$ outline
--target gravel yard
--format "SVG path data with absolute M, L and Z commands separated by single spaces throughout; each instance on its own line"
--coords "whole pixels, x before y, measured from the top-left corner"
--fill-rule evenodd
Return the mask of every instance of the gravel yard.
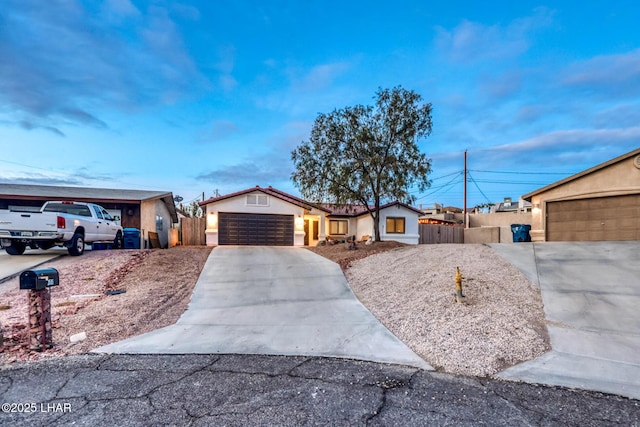
M 488 376 L 515 364 L 537 357 L 550 349 L 547 335 L 540 291 L 518 270 L 498 255 L 489 246 L 465 244 L 408 246 L 373 255 L 353 262 L 346 273 L 347 279 L 358 298 L 385 326 L 431 365 L 442 371 L 467 375 Z M 455 268 L 460 267 L 463 277 L 463 292 L 467 301 L 463 304 L 455 302 Z
M 357 251 L 349 251 L 342 245 L 312 248 L 314 252 L 338 262 L 346 271 L 347 278 L 358 298 L 389 329 L 429 363 L 442 371 L 468 375 L 489 376 L 508 366 L 536 357 L 549 349 L 540 293 L 519 271 L 505 261 L 490 248 L 482 245 L 431 245 L 407 246 L 393 242 L 381 242 L 370 246 L 360 245 Z M 188 305 L 192 291 L 211 249 L 204 247 L 178 247 L 165 250 L 91 251 L 80 257 L 65 256 L 42 266 L 58 268 L 61 285 L 52 289 L 52 321 L 55 347 L 42 353 L 30 352 L 27 347 L 27 291 L 19 291 L 17 277 L 0 285 L 0 320 L 6 343 L 0 357 L 2 363 L 84 353 L 98 347 L 175 323 Z M 454 302 L 456 265 L 460 267 L 465 280 L 463 284 L 467 304 Z M 86 340 L 71 344 L 70 335 L 86 332 Z M 109 291 L 127 291 L 116 295 L 105 295 Z

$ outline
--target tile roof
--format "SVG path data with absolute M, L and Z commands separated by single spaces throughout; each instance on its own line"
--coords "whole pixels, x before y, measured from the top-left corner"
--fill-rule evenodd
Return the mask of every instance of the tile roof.
M 369 214 L 369 210 L 373 211 L 375 207 L 369 204 L 369 209 L 363 205 L 335 204 L 320 204 L 326 211 L 328 211 L 330 216 L 357 217 L 363 215 Z M 415 212 L 419 215 L 425 214 L 420 210 L 404 203 L 396 201 L 392 202 L 380 205 L 380 210 L 399 205 Z
M 310 210 L 314 208 L 327 211 L 318 205 L 309 202 L 285 192 L 276 189 L 270 186 L 265 188 L 265 187 L 256 186 L 254 187 L 228 194 L 216 197 L 213 197 L 199 203 L 200 206 L 204 206 L 208 204 L 215 203 L 227 199 L 258 191 L 277 198 L 300 207 Z
M 320 210 L 325 211 L 330 216 L 351 217 L 355 217 L 367 214 L 369 212 L 365 206 L 361 205 L 336 204 L 322 203 L 314 203 L 306 201 L 298 197 L 274 188 L 270 186 L 266 187 L 255 186 L 251 188 L 208 199 L 199 203 L 200 207 L 211 203 L 215 203 L 223 200 L 251 193 L 255 191 L 259 191 L 290 203 L 310 210 L 314 208 Z M 396 201 L 379 206 L 381 210 L 392 206 L 399 205 L 415 212 L 420 215 L 424 213 L 418 209 L 403 203 Z M 373 205 L 369 208 L 373 211 Z

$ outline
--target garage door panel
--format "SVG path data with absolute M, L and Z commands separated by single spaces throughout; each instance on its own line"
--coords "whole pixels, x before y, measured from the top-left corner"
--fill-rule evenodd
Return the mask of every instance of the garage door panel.
M 612 240 L 638 240 L 640 235 L 640 195 L 630 195 L 552 202 L 547 202 L 547 241 L 589 241 Z
M 233 213 L 219 213 L 219 230 L 218 243 L 221 245 L 256 245 L 261 246 L 265 245 L 276 246 L 293 246 L 294 215 L 259 214 Z

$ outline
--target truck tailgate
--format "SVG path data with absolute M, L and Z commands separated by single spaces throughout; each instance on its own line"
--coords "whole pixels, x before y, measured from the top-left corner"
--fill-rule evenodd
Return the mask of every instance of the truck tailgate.
M 19 231 L 24 231 L 28 233 L 30 231 L 57 231 L 57 215 L 53 213 L 27 212 L 11 211 L 0 211 L 0 230 Z M 22 237 L 31 237 L 31 235 L 25 235 Z

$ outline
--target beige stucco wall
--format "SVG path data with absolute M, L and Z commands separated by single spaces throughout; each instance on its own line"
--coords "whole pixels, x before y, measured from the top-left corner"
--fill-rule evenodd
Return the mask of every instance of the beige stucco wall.
M 157 232 L 162 247 L 167 247 L 169 242 L 169 235 L 172 224 L 170 212 L 164 203 L 159 199 L 154 200 L 141 201 L 141 237 L 143 240 L 141 244 L 141 248 L 148 247 L 148 232 Z M 158 216 L 162 221 L 162 229 L 158 228 L 156 220 Z
M 532 214 L 530 213 L 503 212 L 505 213 L 470 214 L 469 215 L 469 227 L 485 227 L 489 226 L 498 227 L 506 227 L 512 224 L 532 224 Z
M 495 243 L 500 243 L 500 227 L 479 227 L 475 228 L 468 228 L 464 230 L 464 243 L 467 244 Z
M 546 241 L 545 229 L 546 223 L 546 203 L 556 201 L 636 194 L 640 193 L 640 169 L 634 166 L 634 155 L 624 160 L 617 162 L 548 190 L 532 196 L 531 201 L 533 206 L 532 213 L 532 224 L 531 236 L 533 241 Z
M 169 231 L 169 242 L 168 246 L 170 247 L 174 247 L 178 245 L 179 241 L 179 230 L 176 228 L 171 228 Z

